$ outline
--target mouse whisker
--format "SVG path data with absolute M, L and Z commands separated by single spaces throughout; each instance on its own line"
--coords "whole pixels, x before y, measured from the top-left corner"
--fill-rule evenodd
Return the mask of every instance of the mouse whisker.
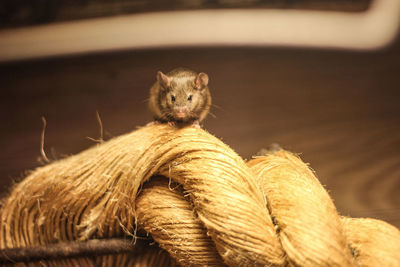
M 219 106 L 214 104 L 211 105 L 211 106 L 216 108 L 224 112 L 226 112 L 226 110 Z
M 217 118 L 217 117 L 214 113 L 210 112 L 209 111 L 209 116 L 210 114 L 213 118 Z
M 167 110 L 166 110 L 162 112 L 162 117 L 170 119 L 171 118 L 173 118 L 173 116 L 172 112 L 171 112 Z

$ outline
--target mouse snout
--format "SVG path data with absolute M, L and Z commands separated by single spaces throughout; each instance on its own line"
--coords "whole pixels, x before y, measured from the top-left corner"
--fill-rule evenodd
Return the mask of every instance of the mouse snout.
M 183 107 L 175 107 L 175 112 L 177 117 L 180 118 L 185 118 L 188 112 L 188 108 L 185 106 Z

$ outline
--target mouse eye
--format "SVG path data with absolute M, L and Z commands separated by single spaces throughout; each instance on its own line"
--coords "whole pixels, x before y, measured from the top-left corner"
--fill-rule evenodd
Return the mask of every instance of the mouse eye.
M 190 101 L 192 101 L 192 95 L 189 95 L 187 100 Z
M 175 96 L 171 95 L 171 101 L 174 102 L 175 102 L 176 99 Z

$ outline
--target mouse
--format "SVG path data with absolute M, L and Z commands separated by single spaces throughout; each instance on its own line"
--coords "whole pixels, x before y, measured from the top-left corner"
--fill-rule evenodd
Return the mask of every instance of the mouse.
M 209 78 L 207 74 L 203 72 L 198 73 L 192 70 L 185 68 L 176 68 L 165 74 L 160 71 L 157 72 L 156 81 L 150 89 L 149 105 L 149 109 L 153 115 L 156 123 L 168 123 L 174 125 L 186 125 L 190 124 L 200 129 L 200 124 L 206 117 L 209 112 L 211 105 L 211 100 L 210 90 L 208 86 Z

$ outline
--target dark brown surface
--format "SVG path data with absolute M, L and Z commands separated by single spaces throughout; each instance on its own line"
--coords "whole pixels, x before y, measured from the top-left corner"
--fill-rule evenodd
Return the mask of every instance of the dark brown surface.
M 208 73 L 214 102 L 218 107 L 211 108 L 216 117 L 209 116 L 204 123 L 207 130 L 221 138 L 242 156 L 248 159 L 261 148 L 275 142 L 292 151 L 300 153 L 303 159 L 311 164 L 323 184 L 327 187 L 341 214 L 346 215 L 380 218 L 400 227 L 400 76 L 400 41 L 385 51 L 367 52 L 321 51 L 298 49 L 205 48 L 140 51 L 10 64 L 0 66 L 1 102 L 1 141 L 0 172 L 2 192 L 11 184 L 11 180 L 23 177 L 24 170 L 39 166 L 37 159 L 40 155 L 41 115 L 48 119 L 45 146 L 49 158 L 60 157 L 81 151 L 94 143 L 85 137 L 99 137 L 95 111 L 99 110 L 106 133 L 106 139 L 129 131 L 152 120 L 145 101 L 157 70 L 168 71 L 180 65 Z

